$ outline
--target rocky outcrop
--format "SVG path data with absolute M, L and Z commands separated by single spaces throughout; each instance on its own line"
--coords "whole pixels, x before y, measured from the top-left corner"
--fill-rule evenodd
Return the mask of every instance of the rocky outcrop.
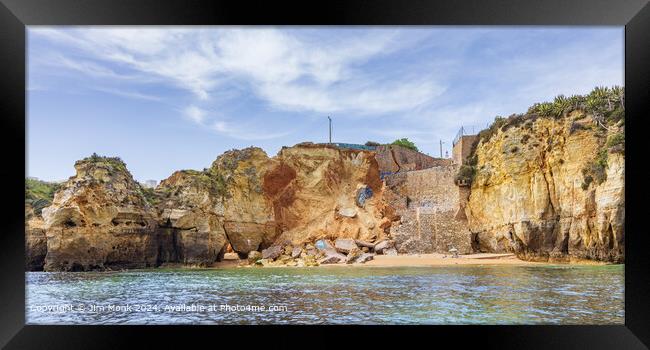
M 30 271 L 39 271 L 43 270 L 45 258 L 47 251 L 47 244 L 44 226 L 44 222 L 40 214 L 35 213 L 33 206 L 29 204 L 25 204 L 25 268 Z
M 383 201 L 383 184 L 379 178 L 378 166 L 372 152 L 341 149 L 326 145 L 301 144 L 290 148 L 283 148 L 276 157 L 270 158 L 260 149 L 255 147 L 229 151 L 218 157 L 210 167 L 202 171 L 186 170 L 175 172 L 154 190 L 142 188 L 133 178 L 119 158 L 93 156 L 77 162 L 75 166 L 77 173 L 67 181 L 55 195 L 51 206 L 43 208 L 43 220 L 26 220 L 28 260 L 28 269 L 37 269 L 45 250 L 44 270 L 80 270 L 148 267 L 168 263 L 208 266 L 222 259 L 227 247 L 244 259 L 252 252 L 264 252 L 270 247 L 291 245 L 299 247 L 322 238 L 346 238 L 372 242 L 388 238 L 391 209 Z M 301 256 L 303 252 L 290 250 L 279 257 Z
M 118 158 L 99 157 L 94 155 L 75 163 L 76 175 L 70 178 L 55 195 L 51 206 L 44 208 L 42 212 L 47 243 L 47 253 L 43 268 L 48 271 L 57 270 L 72 271 L 111 268 L 136 268 L 156 265 L 158 248 L 155 233 L 156 223 L 154 209 L 147 202 L 138 184 L 134 181 L 123 162 Z
M 476 150 L 477 164 L 466 212 L 474 239 L 475 249 L 484 252 L 514 252 L 525 259 L 540 260 L 554 260 L 591 259 L 615 262 L 624 262 L 624 157 L 622 144 L 612 145 L 611 140 L 619 139 L 623 131 L 620 123 L 606 129 L 591 116 L 577 110 L 561 118 L 530 118 L 508 128 L 500 128 L 490 138 L 479 143 Z
M 251 251 L 261 250 L 271 245 L 278 234 L 277 225 L 274 214 L 272 201 L 264 191 L 264 180 L 267 173 L 277 163 L 272 159 L 270 159 L 262 149 L 255 147 L 250 147 L 245 149 L 228 151 L 216 159 L 209 170 L 212 176 L 219 178 L 224 185 L 224 193 L 220 201 L 215 208 L 215 212 L 223 218 L 225 232 L 234 250 L 241 254 L 246 254 Z
M 207 173 L 195 171 L 179 171 L 160 183 L 156 191 L 157 198 L 158 220 L 157 238 L 159 242 L 159 260 L 194 265 L 209 265 L 219 260 L 223 255 L 227 241 L 223 226 L 222 217 L 218 216 L 215 208 L 221 205 L 220 199 L 223 193 L 223 189 L 217 181 Z
M 60 187 L 59 183 L 54 183 L 42 181 L 35 178 L 25 178 L 25 269 L 32 271 L 38 271 L 43 270 L 45 257 L 47 252 L 47 244 L 44 226 L 45 224 L 42 217 L 42 209 L 50 205 L 52 201 L 54 194 Z
M 281 234 L 277 240 L 286 240 L 296 244 L 313 242 L 321 238 L 348 238 L 373 241 L 387 237 L 390 224 L 390 209 L 383 200 L 383 184 L 379 177 L 379 168 L 372 152 L 344 149 L 324 145 L 300 144 L 290 148 L 283 148 L 274 159 L 273 166 L 264 175 L 262 187 L 265 195 L 271 200 L 275 221 Z M 364 189 L 363 206 L 358 205 L 357 196 L 360 189 Z

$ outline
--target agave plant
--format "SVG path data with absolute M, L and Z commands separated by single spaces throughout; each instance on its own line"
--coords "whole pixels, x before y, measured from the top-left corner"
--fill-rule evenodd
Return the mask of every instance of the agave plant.
M 624 109 L 624 88 L 620 86 L 614 86 L 611 90 L 612 96 L 613 94 L 614 99 L 618 101 L 620 105 L 620 107 Z
M 543 103 L 539 103 L 534 106 L 535 111 L 538 115 L 543 116 L 550 116 L 554 115 L 555 110 L 554 112 L 553 104 L 549 102 L 545 102 Z
M 572 109 L 584 109 L 585 107 L 585 100 L 584 96 L 578 95 L 573 95 L 568 99 Z
M 558 95 L 560 96 L 555 97 L 554 101 L 552 105 L 552 114 L 557 117 L 559 117 L 563 115 L 571 110 L 572 104 L 570 100 L 563 95 Z

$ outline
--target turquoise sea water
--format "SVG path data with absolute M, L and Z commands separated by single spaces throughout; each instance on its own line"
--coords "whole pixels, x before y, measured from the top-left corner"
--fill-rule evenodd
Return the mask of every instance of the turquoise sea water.
M 624 266 L 496 266 L 412 267 L 236 268 L 220 269 L 162 269 L 121 272 L 26 272 L 26 315 L 28 324 L 354 324 L 624 324 Z

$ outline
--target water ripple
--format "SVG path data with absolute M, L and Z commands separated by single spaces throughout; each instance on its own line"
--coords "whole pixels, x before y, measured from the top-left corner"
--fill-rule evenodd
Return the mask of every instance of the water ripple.
M 244 268 L 201 270 L 158 270 L 115 272 L 55 273 L 27 272 L 27 323 L 32 324 L 258 324 L 263 323 L 338 324 L 624 324 L 624 266 L 454 266 L 450 267 L 384 268 Z M 250 308 L 259 306 L 287 308 L 268 311 Z M 215 308 L 203 310 L 187 310 L 191 305 Z M 247 308 L 243 310 L 221 309 L 222 305 Z M 73 309 L 52 309 L 72 304 Z

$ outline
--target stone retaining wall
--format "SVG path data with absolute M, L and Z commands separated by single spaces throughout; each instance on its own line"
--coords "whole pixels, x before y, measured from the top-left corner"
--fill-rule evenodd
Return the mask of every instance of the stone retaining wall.
M 464 215 L 464 206 L 466 202 L 467 189 L 457 187 L 454 182 L 457 166 L 450 165 L 386 176 L 385 183 L 391 194 L 389 200 L 401 218 L 401 224 L 391 229 L 391 234 L 396 241 L 399 253 L 447 253 L 451 247 L 458 249 L 461 254 L 472 252 L 471 234 L 467 226 L 467 221 Z
M 379 167 L 381 173 L 393 173 L 407 171 L 420 170 L 438 166 L 451 165 L 452 159 L 436 158 L 432 157 L 420 152 L 409 149 L 405 147 L 394 145 L 382 145 L 377 147 L 375 151 L 376 153 L 375 157 L 378 163 Z

